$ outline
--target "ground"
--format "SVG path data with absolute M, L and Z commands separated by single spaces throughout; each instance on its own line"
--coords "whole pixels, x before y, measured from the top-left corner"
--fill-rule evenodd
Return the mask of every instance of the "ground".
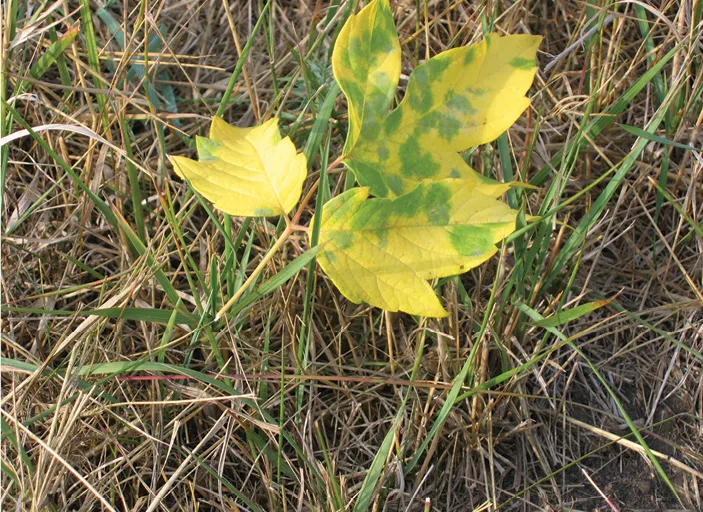
M 1 79 L 2 199 L 2 507 L 11 510 L 439 510 L 703 510 L 703 160 L 700 155 L 703 102 L 702 2 L 630 3 L 551 1 L 390 1 L 404 57 L 397 103 L 414 66 L 446 49 L 479 42 L 487 32 L 543 35 L 529 108 L 505 136 L 463 155 L 484 176 L 532 184 L 512 190 L 505 201 L 524 212 L 515 235 L 484 266 L 434 284 L 449 318 L 421 318 L 350 303 L 316 265 L 286 266 L 309 248 L 305 236 L 290 238 L 224 321 L 213 322 L 215 309 L 239 288 L 277 238 L 276 219 L 224 218 L 174 174 L 166 154 L 194 157 L 193 136 L 204 135 L 218 110 L 228 122 L 244 128 L 278 115 L 282 131 L 312 158 L 303 196 L 341 152 L 348 126 L 346 101 L 340 92 L 327 120 L 319 114 L 333 81 L 330 52 L 343 23 L 363 2 L 238 0 L 110 2 L 8 2 L 3 13 Z M 331 172 L 325 194 L 337 195 L 354 181 L 340 166 Z M 316 193 L 299 219 L 310 223 Z

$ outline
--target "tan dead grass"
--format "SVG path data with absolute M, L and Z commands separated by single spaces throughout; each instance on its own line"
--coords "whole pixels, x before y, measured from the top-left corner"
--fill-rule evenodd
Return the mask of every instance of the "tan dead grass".
M 413 471 L 403 475 L 403 464 L 416 454 L 445 399 L 447 389 L 477 342 L 482 344 L 474 385 L 529 360 L 543 344 L 559 342 L 521 320 L 517 309 L 497 302 L 484 338 L 474 339 L 494 284 L 500 293 L 511 275 L 514 254 L 504 250 L 499 274 L 495 260 L 462 278 L 471 299 L 466 308 L 455 283 L 443 288 L 452 314 L 449 320 L 417 322 L 348 303 L 319 273 L 306 378 L 297 357 L 304 303 L 305 272 L 256 304 L 234 328 L 216 332 L 216 341 L 230 359 L 226 371 L 238 397 L 198 381 L 156 372 L 80 377 L 77 370 L 93 363 L 155 360 L 165 326 L 149 322 L 3 310 L 2 355 L 45 371 L 4 365 L 2 377 L 2 418 L 11 434 L 2 441 L 2 459 L 14 476 L 2 473 L 2 506 L 10 510 L 248 510 L 245 499 L 262 510 L 334 510 L 334 497 L 351 504 L 401 403 L 401 393 L 411 394 L 374 506 L 374 510 L 424 510 L 429 497 L 432 510 L 652 510 L 685 508 L 702 511 L 703 431 L 703 352 L 703 240 L 667 201 L 655 222 L 656 192 L 649 178 L 657 180 L 665 151 L 670 162 L 666 189 L 684 213 L 700 225 L 703 214 L 703 164 L 691 152 L 651 142 L 583 243 L 573 290 L 564 296 L 569 273 L 547 282 L 551 266 L 565 238 L 590 208 L 607 181 L 565 206 L 554 222 L 548 257 L 530 306 L 547 317 L 561 300 L 567 307 L 599 296 L 614 297 L 630 314 L 606 307 L 561 328 L 600 370 L 661 460 L 683 503 L 678 504 L 631 438 L 613 401 L 581 358 L 564 346 L 516 377 L 457 403 Z M 108 9 L 127 29 L 128 51 L 121 51 L 103 22 L 94 17 L 102 73 L 91 72 L 84 44 L 77 39 L 64 54 L 73 84 L 63 86 L 55 64 L 41 79 L 27 79 L 27 71 L 49 46 L 48 23 L 61 33 L 79 20 L 73 1 L 42 6 L 47 15 L 34 24 L 21 20 L 22 39 L 4 65 L 11 86 L 26 78 L 29 88 L 11 104 L 33 126 L 64 122 L 90 129 L 124 151 L 128 143 L 139 169 L 149 249 L 191 312 L 199 300 L 190 289 L 183 262 L 186 254 L 209 284 L 213 261 L 221 272 L 224 246 L 220 233 L 165 164 L 165 153 L 189 152 L 179 135 L 204 132 L 264 2 L 224 2 L 146 2 L 146 23 L 134 29 L 140 3 L 112 4 Z M 530 135 L 540 121 L 527 181 L 574 135 L 590 100 L 596 117 L 646 71 L 648 52 L 635 22 L 634 2 L 622 5 L 602 30 L 585 37 L 594 9 L 577 2 L 418 2 L 393 2 L 405 59 L 403 87 L 412 65 L 457 41 L 464 45 L 481 38 L 481 17 L 497 8 L 496 31 L 544 34 L 540 64 L 531 110 L 509 133 L 515 160 L 524 163 Z M 73 313 L 103 307 L 172 307 L 144 257 L 135 256 L 124 233 L 117 232 L 48 154 L 28 136 L 10 144 L 2 211 L 2 305 Z M 330 79 L 327 55 L 344 8 L 327 25 L 328 2 L 275 2 L 271 62 L 264 36 L 258 35 L 225 117 L 242 127 L 279 112 L 287 125 L 301 117 L 296 142 L 300 148 L 313 119 L 296 53 L 306 55 L 314 40 L 324 34 L 305 71 Z M 124 155 L 80 134 L 51 129 L 40 136 L 131 225 L 135 225 Z M 701 28 L 691 25 L 693 1 L 647 7 L 657 58 L 681 40 L 685 48 L 664 70 L 670 85 L 701 92 Z M 579 192 L 627 155 L 636 137 L 613 127 L 583 149 L 561 201 Z M 177 325 L 162 360 L 216 377 L 221 373 L 206 336 Z M 151 88 L 172 85 L 178 96 L 178 113 L 156 112 L 145 95 L 143 79 L 125 79 L 131 64 L 144 61 L 144 33 L 157 34 L 160 25 L 164 48 L 149 55 Z M 683 116 L 670 140 L 700 147 L 700 117 L 689 113 L 702 99 L 684 91 Z M 651 83 L 617 121 L 643 129 L 659 105 Z M 252 263 L 264 254 L 274 235 L 270 225 L 253 223 Z M 304 249 L 303 240 L 274 257 L 269 276 Z M 332 156 L 341 148 L 346 107 L 338 101 Z M 418 383 L 407 382 L 421 338 L 427 342 Z M 552 180 L 562 179 L 556 171 L 529 202 L 536 213 Z M 178 239 L 163 210 L 172 206 L 185 239 Z M 473 162 L 495 164 L 497 157 L 485 147 Z M 134 140 L 126 143 L 116 120 L 128 121 Z M 105 97 L 109 115 L 101 117 L 96 95 Z M 298 453 L 281 437 L 281 428 L 302 448 Z M 586 61 L 582 49 L 591 36 L 595 47 Z M 504 346 L 511 360 L 501 362 L 496 344 Z M 256 397 L 257 410 L 244 404 L 245 397 Z M 303 389 L 302 408 L 297 409 L 297 389 Z M 167 127 L 161 140 L 156 119 Z M 4 51 L 14 44 L 4 32 Z M 263 445 L 252 445 L 252 431 Z M 235 235 L 242 219 L 233 219 Z

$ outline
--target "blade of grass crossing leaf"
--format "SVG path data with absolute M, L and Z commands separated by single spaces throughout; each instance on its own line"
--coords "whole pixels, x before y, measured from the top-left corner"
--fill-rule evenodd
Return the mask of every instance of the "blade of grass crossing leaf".
M 335 81 L 329 88 L 326 96 L 321 105 L 318 113 L 305 145 L 304 150 L 308 163 L 308 167 L 311 167 L 319 151 L 323 137 L 327 131 L 328 124 L 339 90 L 338 84 Z
M 616 405 L 620 413 L 638 442 L 644 450 L 647 456 L 662 480 L 663 480 L 680 503 L 681 501 L 676 489 L 657 459 L 652 452 L 639 430 L 634 424 L 625 409 L 617 395 L 601 374 L 599 370 L 572 341 L 568 341 L 568 337 L 554 327 L 547 327 L 546 329 L 562 341 L 566 341 L 569 347 L 577 353 L 588 365 L 593 373 L 611 397 Z M 542 315 L 523 303 L 518 303 L 517 307 L 535 322 L 547 320 Z

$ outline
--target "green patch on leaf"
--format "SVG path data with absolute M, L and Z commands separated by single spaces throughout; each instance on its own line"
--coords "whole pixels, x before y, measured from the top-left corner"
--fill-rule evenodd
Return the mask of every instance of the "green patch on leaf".
M 535 59 L 526 58 L 522 57 L 516 57 L 511 60 L 509 64 L 514 67 L 518 69 L 529 70 L 535 67 Z

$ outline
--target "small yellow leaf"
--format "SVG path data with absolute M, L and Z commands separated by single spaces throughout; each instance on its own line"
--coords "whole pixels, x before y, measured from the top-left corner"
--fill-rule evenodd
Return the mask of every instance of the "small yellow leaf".
M 422 316 L 441 317 L 447 315 L 427 280 L 460 274 L 483 263 L 497 251 L 496 244 L 514 231 L 516 212 L 495 198 L 508 189 L 511 185 L 495 185 L 487 188 L 466 180 L 449 179 L 422 183 L 409 193 L 394 199 L 382 198 L 367 199 L 369 188 L 354 188 L 331 200 L 323 208 L 319 241 L 323 247 L 317 257 L 321 267 L 345 296 L 354 303 L 363 302 L 390 311 L 401 311 Z
M 305 154 L 296 154 L 296 149 L 289 137 L 282 138 L 278 128 L 278 118 L 273 118 L 260 126 L 252 128 L 240 128 L 231 126 L 219 117 L 215 117 L 212 122 L 209 137 L 196 137 L 199 162 L 184 157 L 168 155 L 175 171 L 180 177 L 188 180 L 193 188 L 214 204 L 216 208 L 228 214 L 238 216 L 269 216 L 284 215 L 290 212 L 299 200 L 307 171 Z

